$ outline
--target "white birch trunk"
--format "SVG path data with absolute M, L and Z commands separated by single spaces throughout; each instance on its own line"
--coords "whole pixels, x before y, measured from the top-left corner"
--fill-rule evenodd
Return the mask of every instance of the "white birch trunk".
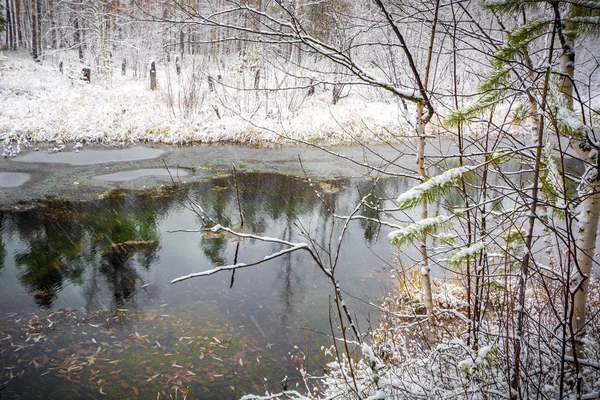
M 587 192 L 580 206 L 581 210 L 579 217 L 579 227 L 577 235 L 577 255 L 576 259 L 578 271 L 575 283 L 577 285 L 573 300 L 573 312 L 571 326 L 576 338 L 576 351 L 580 356 L 584 356 L 581 345 L 581 340 L 585 335 L 585 329 L 587 309 L 587 300 L 589 288 L 589 281 L 594 263 L 595 245 L 600 215 L 600 182 L 597 177 L 589 185 Z M 572 22 L 567 22 L 562 33 L 562 51 L 559 61 L 561 76 L 561 90 L 565 97 L 571 109 L 574 103 L 573 94 L 574 89 L 575 57 L 573 34 L 575 27 Z M 571 143 L 580 158 L 597 166 L 597 160 L 590 157 L 590 152 L 581 148 L 580 144 L 590 140 L 586 138 L 583 142 L 579 139 L 572 139 Z M 568 14 L 573 12 L 572 6 Z
M 421 261 L 421 271 L 422 288 L 424 297 L 424 301 L 428 317 L 433 323 L 434 315 L 434 310 L 433 295 L 430 271 L 427 247 L 427 235 L 425 232 L 422 236 L 420 245 Z M 420 176 L 424 179 L 427 175 L 425 165 L 425 125 L 422 121 L 423 111 L 424 107 L 422 103 L 418 103 L 417 108 L 418 157 L 417 164 Z M 426 199 L 424 199 L 421 210 L 421 220 L 428 218 L 428 204 Z
M 589 282 L 592 272 L 595 256 L 595 245 L 600 215 L 600 181 L 596 180 L 591 186 L 591 195 L 584 200 L 581 206 L 580 223 L 577 242 L 578 246 L 577 259 L 577 264 L 579 268 L 579 279 L 577 280 L 580 284 L 574 294 L 573 307 L 574 308 L 572 326 L 577 339 L 581 339 L 585 334 L 585 328 L 587 309 L 587 297 L 589 289 Z

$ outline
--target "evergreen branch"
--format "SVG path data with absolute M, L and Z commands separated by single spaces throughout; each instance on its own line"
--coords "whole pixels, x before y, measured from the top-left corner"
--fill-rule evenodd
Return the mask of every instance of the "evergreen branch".
M 485 94 L 477 101 L 467 105 L 459 109 L 456 109 L 449 111 L 445 122 L 448 127 L 456 127 L 483 115 L 488 110 L 497 104 L 502 99 L 506 89 L 502 88 L 496 90 L 490 91 Z
M 487 245 L 483 241 L 479 241 L 470 246 L 461 249 L 457 252 L 447 259 L 448 264 L 453 265 L 451 266 L 458 267 L 463 262 L 470 260 L 474 260 L 478 252 L 484 251 Z
M 542 159 L 546 167 L 542 172 L 541 181 L 541 188 L 551 206 L 552 205 L 554 213 L 561 218 L 565 218 L 565 209 L 566 205 L 564 201 L 565 197 L 565 189 L 561 177 L 561 173 L 556 162 L 552 156 L 552 150 L 547 144 L 542 151 Z
M 485 0 L 483 3 L 483 8 L 485 9 L 504 14 L 511 14 L 523 12 L 522 11 L 527 8 L 534 8 L 538 7 L 541 3 L 545 3 L 545 1 L 535 0 Z
M 574 137 L 580 139 L 585 139 L 588 135 L 589 131 L 589 127 L 582 122 L 580 117 L 571 107 L 565 95 L 556 83 L 552 82 L 550 85 L 551 97 L 554 102 L 555 108 L 555 114 L 556 122 L 559 132 L 566 136 Z
M 400 211 L 414 208 L 423 203 L 424 200 L 431 202 L 447 192 L 449 188 L 462 178 L 467 173 L 475 169 L 475 167 L 467 166 L 463 166 L 450 169 L 439 175 L 432 177 L 424 182 L 410 189 L 398 197 L 395 202 Z
M 437 215 L 438 216 L 427 218 L 407 225 L 399 229 L 393 231 L 388 234 L 388 239 L 391 245 L 402 246 L 408 244 L 413 244 L 421 240 L 426 233 L 426 235 L 437 232 L 438 228 L 447 225 L 452 216 Z

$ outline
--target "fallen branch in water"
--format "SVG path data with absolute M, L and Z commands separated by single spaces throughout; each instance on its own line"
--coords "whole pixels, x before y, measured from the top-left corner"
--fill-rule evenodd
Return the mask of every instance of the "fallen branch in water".
M 209 276 L 222 271 L 233 271 L 242 268 L 258 265 L 265 262 L 296 251 L 299 250 L 307 250 L 316 261 L 316 257 L 315 255 L 307 243 L 295 243 L 275 238 L 258 236 L 257 235 L 241 233 L 219 225 L 216 225 L 209 230 L 215 233 L 224 231 L 236 236 L 244 238 L 250 238 L 266 242 L 271 242 L 278 243 L 291 247 L 266 256 L 262 259 L 251 263 L 237 263 L 229 265 L 221 266 L 208 270 L 190 274 L 176 278 L 171 281 L 171 284 L 180 282 L 189 279 L 197 277 Z

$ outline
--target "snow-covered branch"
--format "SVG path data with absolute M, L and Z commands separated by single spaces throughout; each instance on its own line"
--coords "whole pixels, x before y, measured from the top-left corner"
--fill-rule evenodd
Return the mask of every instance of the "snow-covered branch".
M 304 243 L 294 243 L 275 238 L 258 236 L 251 234 L 247 234 L 233 231 L 229 228 L 220 225 L 216 225 L 209 230 L 215 233 L 223 231 L 242 238 L 249 238 L 259 240 L 265 242 L 279 243 L 290 247 L 266 256 L 262 259 L 249 263 L 239 263 L 221 266 L 215 268 L 186 275 L 176 278 L 171 281 L 171 284 L 176 283 L 193 278 L 208 276 L 225 271 L 231 271 L 258 265 L 296 251 L 301 250 L 306 250 L 314 256 L 314 255 L 308 244 Z

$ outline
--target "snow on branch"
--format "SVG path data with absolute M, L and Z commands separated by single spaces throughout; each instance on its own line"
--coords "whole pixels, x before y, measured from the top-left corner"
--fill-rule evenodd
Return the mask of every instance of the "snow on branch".
M 448 264 L 458 267 L 461 263 L 469 259 L 473 259 L 478 253 L 486 249 L 486 245 L 484 241 L 480 241 L 475 243 L 468 247 L 464 247 L 447 259 Z
M 564 93 L 560 89 L 560 88 L 556 82 L 552 82 L 550 87 L 552 96 L 555 102 L 556 110 L 556 120 L 558 127 L 562 134 L 575 137 L 576 138 L 586 138 L 591 130 L 581 121 L 580 116 L 571 108 Z
M 426 181 L 410 189 L 398 197 L 395 201 L 396 204 L 400 210 L 410 209 L 422 204 L 423 200 L 425 199 L 431 202 L 444 193 L 455 183 L 467 173 L 475 169 L 475 167 L 469 166 L 463 166 L 461 167 L 452 168 L 439 175 L 432 177 Z
M 246 238 L 250 238 L 266 242 L 272 242 L 284 244 L 290 247 L 266 256 L 262 259 L 251 263 L 239 263 L 221 266 L 211 269 L 182 276 L 176 278 L 171 281 L 171 284 L 180 282 L 189 279 L 198 277 L 209 276 L 224 271 L 231 271 L 257 265 L 290 253 L 300 250 L 308 250 L 312 254 L 309 245 L 305 243 L 294 243 L 275 238 L 263 237 L 251 234 L 247 234 L 236 232 L 230 229 L 217 224 L 209 230 L 215 233 L 222 231 L 224 231 L 239 237 Z
M 401 246 L 405 244 L 414 242 L 420 239 L 423 234 L 429 234 L 435 232 L 439 227 L 447 224 L 451 217 L 443 215 L 427 218 L 410 224 L 393 231 L 389 233 L 388 238 L 389 242 L 393 245 Z
M 214 16 L 206 16 L 198 15 L 202 23 L 213 26 L 218 26 L 259 36 L 280 38 L 283 43 L 298 42 L 302 43 L 314 51 L 335 63 L 344 67 L 358 79 L 370 85 L 379 87 L 390 92 L 399 97 L 412 102 L 428 101 L 417 89 L 403 88 L 382 77 L 373 76 L 360 66 L 348 55 L 342 50 L 313 36 L 306 33 L 301 27 L 296 24 L 278 19 L 267 13 L 248 6 L 238 6 L 228 12 L 240 11 L 252 13 L 259 17 L 269 21 L 276 26 L 269 27 L 264 25 L 262 30 L 216 20 Z M 292 14 L 281 2 L 279 6 L 293 18 Z
M 283 399 L 307 400 L 313 400 L 309 397 L 303 396 L 298 392 L 294 390 L 289 391 L 285 391 L 280 393 L 274 394 L 269 394 L 264 396 L 252 395 L 253 394 L 241 396 L 241 400 L 260 400 Z
M 570 4 L 584 8 L 592 9 L 596 10 L 600 10 L 600 3 L 596 0 L 570 0 Z

